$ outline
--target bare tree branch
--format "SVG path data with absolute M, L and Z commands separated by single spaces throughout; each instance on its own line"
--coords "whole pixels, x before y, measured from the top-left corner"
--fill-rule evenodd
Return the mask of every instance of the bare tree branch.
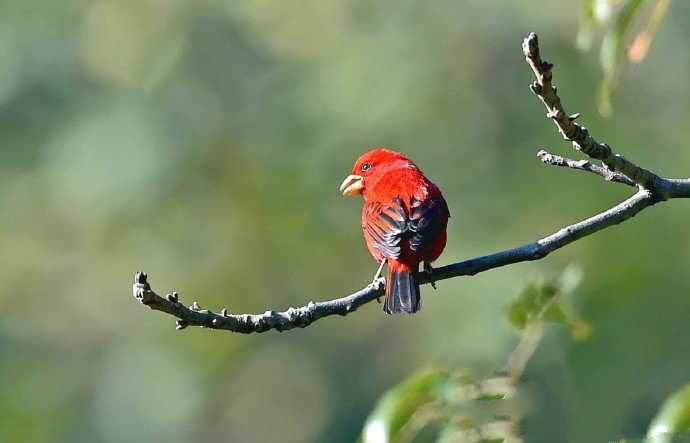
M 540 99 L 547 109 L 547 117 L 551 118 L 565 140 L 570 141 L 575 149 L 582 152 L 589 157 L 601 161 L 604 167 L 591 165 L 578 167 L 575 161 L 549 154 L 544 151 L 538 153 L 539 158 L 546 163 L 589 171 L 602 176 L 608 180 L 615 181 L 627 184 L 634 183 L 641 189 L 645 189 L 656 195 L 661 200 L 666 200 L 670 198 L 685 198 L 690 197 L 690 179 L 666 179 L 649 170 L 638 166 L 621 155 L 614 153 L 609 145 L 599 142 L 593 138 L 585 127 L 574 122 L 581 114 L 567 115 L 557 94 L 557 88 L 552 85 L 552 72 L 553 64 L 541 59 L 537 34 L 533 32 L 523 42 L 522 47 L 526 60 L 534 72 L 536 80 L 530 84 L 530 89 Z
M 638 166 L 619 155 L 614 154 L 609 146 L 595 140 L 586 129 L 574 121 L 580 114 L 567 115 L 557 94 L 557 88 L 552 85 L 552 64 L 541 59 L 538 43 L 538 36 L 532 32 L 523 42 L 523 51 L 527 61 L 536 76 L 536 81 L 530 85 L 530 89 L 537 95 L 547 108 L 547 117 L 551 118 L 564 138 L 572 143 L 574 148 L 592 158 L 600 160 L 609 169 L 615 172 L 619 172 L 643 188 L 652 190 L 658 188 L 660 177 L 650 171 Z
M 637 186 L 637 184 L 622 174 L 611 171 L 609 169 L 595 165 L 586 159 L 578 161 L 569 158 L 551 154 L 544 150 L 542 150 L 537 153 L 537 157 L 544 163 L 579 170 L 587 171 L 605 178 L 606 180 L 624 184 L 635 187 Z
M 512 249 L 448 265 L 434 270 L 434 280 L 439 281 L 460 276 L 473 275 L 499 267 L 522 262 L 538 260 L 545 257 L 552 252 L 584 237 L 627 220 L 649 206 L 671 198 L 690 198 L 690 179 L 667 179 L 638 166 L 619 155 L 613 153 L 608 145 L 597 142 L 584 127 L 573 122 L 578 115 L 566 116 L 556 90 L 552 85 L 552 64 L 540 59 L 537 35 L 533 33 L 524 40 L 523 47 L 524 53 L 538 80 L 529 86 L 547 107 L 547 116 L 552 119 L 565 139 L 572 142 L 574 148 L 603 163 L 602 167 L 594 165 L 587 161 L 577 161 L 542 151 L 537 155 L 545 163 L 593 173 L 609 180 L 640 188 L 634 195 L 608 210 L 580 222 L 561 229 L 553 234 L 528 244 Z M 204 310 L 195 302 L 189 308 L 182 304 L 177 293 L 168 294 L 165 298 L 156 294 L 149 285 L 146 273 L 136 272 L 133 288 L 134 297 L 152 309 L 167 313 L 178 318 L 177 329 L 183 329 L 189 326 L 198 326 L 244 333 L 263 332 L 274 329 L 279 331 L 308 326 L 320 318 L 335 315 L 345 316 L 384 294 L 385 278 L 381 278 L 357 292 L 341 298 L 320 302 L 311 301 L 306 305 L 281 312 L 267 311 L 262 314 L 229 314 L 224 308 L 220 313 Z M 424 272 L 418 275 L 421 284 L 429 283 L 428 276 Z

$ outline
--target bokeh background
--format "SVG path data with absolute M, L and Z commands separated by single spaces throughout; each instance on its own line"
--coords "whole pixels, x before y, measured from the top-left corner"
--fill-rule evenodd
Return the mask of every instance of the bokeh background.
M 429 364 L 469 368 L 484 375 L 501 366 L 518 339 L 504 321 L 504 306 L 533 275 L 554 275 L 571 263 L 578 263 L 586 274 L 575 305 L 595 330 L 589 341 L 574 342 L 565 328 L 551 327 L 524 375 L 531 406 L 524 426 L 526 441 L 603 442 L 643 433 L 664 397 L 690 379 L 690 239 L 688 201 L 672 201 L 643 212 L 633 220 L 573 244 L 543 260 L 440 283 L 437 291 L 424 287 L 424 310 L 412 317 L 386 317 L 374 303 L 349 316 L 324 319 L 303 330 L 247 336 L 199 329 L 174 330 L 174 318 L 147 309 L 130 297 L 133 272 L 144 269 L 157 293 L 179 291 L 182 302 L 239 313 L 280 309 L 348 294 L 366 285 L 376 267 L 364 245 L 359 225 L 362 199 L 341 197 L 337 188 L 358 155 L 375 146 L 389 146 L 410 155 L 444 191 L 452 213 L 448 245 L 440 265 L 521 245 L 614 205 L 632 191 L 590 175 L 541 165 L 534 156 L 539 149 L 576 156 L 544 116 L 544 108 L 527 88 L 532 75 L 521 54 L 521 40 L 532 30 L 539 32 L 545 58 L 555 63 L 555 80 L 568 112 L 582 112 L 581 120 L 595 136 L 641 164 L 671 177 L 690 175 L 690 134 L 687 130 L 690 60 L 690 4 L 674 1 L 645 62 L 621 71 L 612 119 L 599 117 L 594 97 L 602 73 L 595 54 L 576 51 L 578 2 L 389 1 L 51 0 L 5 0 L 0 7 L 0 441 L 47 442 L 199 441 L 348 442 L 355 440 L 378 397 L 412 371 Z

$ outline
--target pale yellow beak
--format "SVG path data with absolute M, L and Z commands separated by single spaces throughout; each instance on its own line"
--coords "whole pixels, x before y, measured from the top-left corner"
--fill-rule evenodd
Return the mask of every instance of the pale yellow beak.
M 363 185 L 363 177 L 354 174 L 348 176 L 343 182 L 340 187 L 340 191 L 345 195 L 354 195 L 362 193 Z

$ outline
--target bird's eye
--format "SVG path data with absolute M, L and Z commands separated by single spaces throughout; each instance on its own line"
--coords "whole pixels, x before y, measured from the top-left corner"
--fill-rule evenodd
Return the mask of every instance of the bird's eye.
M 361 166 L 361 170 L 365 172 L 371 169 L 372 165 L 373 164 L 367 163 L 366 163 Z

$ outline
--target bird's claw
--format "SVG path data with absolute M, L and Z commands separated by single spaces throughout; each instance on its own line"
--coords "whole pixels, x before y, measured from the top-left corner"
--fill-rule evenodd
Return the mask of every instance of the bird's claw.
M 436 290 L 437 289 L 433 275 L 433 269 L 429 262 L 425 262 L 424 265 L 424 271 L 427 275 L 429 279 L 429 281 L 434 290 Z
M 376 277 L 378 278 L 374 278 L 374 279 L 370 285 L 374 290 L 378 290 L 382 289 L 383 283 L 380 279 L 380 277 Z

